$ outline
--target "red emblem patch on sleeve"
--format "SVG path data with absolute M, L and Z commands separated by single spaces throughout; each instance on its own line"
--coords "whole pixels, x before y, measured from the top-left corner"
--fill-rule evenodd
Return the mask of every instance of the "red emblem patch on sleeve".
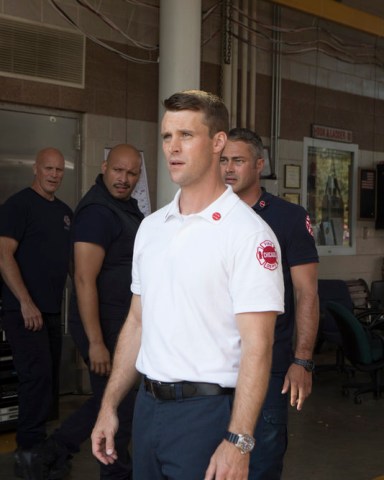
M 265 268 L 269 270 L 275 270 L 278 266 L 278 257 L 276 249 L 274 243 L 269 240 L 265 240 L 257 247 L 256 256 L 260 264 Z
M 311 236 L 314 237 L 314 233 L 311 225 L 311 221 L 309 215 L 307 215 L 306 218 L 306 227 Z

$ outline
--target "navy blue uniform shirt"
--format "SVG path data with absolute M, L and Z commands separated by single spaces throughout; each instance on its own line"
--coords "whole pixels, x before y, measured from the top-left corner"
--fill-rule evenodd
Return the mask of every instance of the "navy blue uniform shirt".
M 97 244 L 105 250 L 105 256 L 97 280 L 99 307 L 100 317 L 110 319 L 125 320 L 130 304 L 132 293 L 130 289 L 133 252 L 135 237 L 143 215 L 138 207 L 137 200 L 132 197 L 126 200 L 117 199 L 112 196 L 105 185 L 101 173 L 96 179 L 95 183 L 79 203 L 75 212 L 72 231 L 72 242 L 83 242 Z M 76 303 L 75 291 L 73 291 L 74 304 Z
M 290 268 L 296 266 L 311 263 L 318 263 L 319 259 L 308 213 L 303 207 L 291 203 L 269 193 L 262 189 L 262 195 L 253 208 L 273 230 L 280 244 L 281 250 L 285 292 L 285 313 L 277 317 L 273 355 L 272 371 L 283 372 L 287 370 L 292 360 L 292 340 L 295 320 L 294 293 Z
M 63 202 L 56 198 L 52 202 L 46 199 L 30 188 L 26 188 L 10 197 L 0 208 L 0 236 L 14 238 L 18 243 L 18 247 L 15 253 L 15 258 L 27 289 L 33 301 L 42 313 L 59 313 L 61 309 L 63 291 L 68 271 L 70 252 L 70 230 L 72 215 L 71 209 Z M 4 282 L 2 290 L 3 310 L 19 310 L 21 305 Z

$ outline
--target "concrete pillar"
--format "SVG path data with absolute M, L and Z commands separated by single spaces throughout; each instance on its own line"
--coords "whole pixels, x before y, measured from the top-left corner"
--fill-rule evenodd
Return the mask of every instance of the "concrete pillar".
M 160 135 L 161 127 L 161 122 L 164 112 L 162 101 L 174 93 L 183 90 L 200 88 L 201 37 L 201 0 L 160 0 L 160 46 L 159 69 L 159 125 L 158 150 L 157 197 L 157 209 L 170 202 L 179 187 L 171 182 L 165 162 L 162 150 L 162 140 Z

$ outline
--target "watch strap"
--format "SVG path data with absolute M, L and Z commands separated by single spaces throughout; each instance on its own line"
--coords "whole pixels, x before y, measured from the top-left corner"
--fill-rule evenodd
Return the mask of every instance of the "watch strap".
M 224 438 L 231 443 L 235 444 L 236 445 L 239 440 L 239 435 L 231 432 L 229 431 L 228 430 L 225 434 Z
M 306 360 L 295 357 L 293 361 L 293 363 L 294 363 L 303 367 L 309 372 L 310 372 L 314 371 L 315 365 L 313 361 L 314 360 Z

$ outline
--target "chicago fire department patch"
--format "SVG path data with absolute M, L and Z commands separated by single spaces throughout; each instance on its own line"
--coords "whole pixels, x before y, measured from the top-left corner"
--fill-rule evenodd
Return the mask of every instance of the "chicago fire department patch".
M 264 240 L 257 248 L 256 256 L 260 264 L 265 268 L 269 270 L 275 270 L 278 265 L 278 260 L 277 253 L 274 243 L 269 240 Z
M 306 218 L 306 227 L 309 233 L 313 236 L 314 236 L 314 233 L 311 225 L 311 221 L 309 215 L 307 215 Z

